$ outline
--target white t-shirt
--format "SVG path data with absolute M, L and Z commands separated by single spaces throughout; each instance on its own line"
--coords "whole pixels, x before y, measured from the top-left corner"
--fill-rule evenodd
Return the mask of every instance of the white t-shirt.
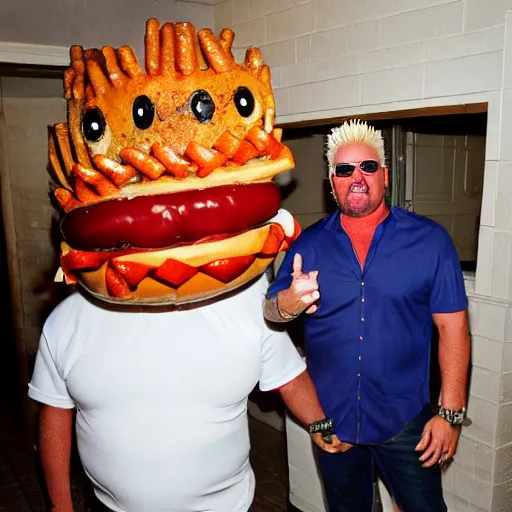
M 90 302 L 79 293 L 72 294 L 56 308 L 45 323 L 29 392 L 30 397 L 42 403 L 61 408 L 77 408 L 77 439 L 80 458 L 100 500 L 112 510 L 123 512 L 247 512 L 254 496 L 254 476 L 248 459 L 250 447 L 247 420 L 247 397 L 256 384 L 264 391 L 274 389 L 287 383 L 304 371 L 305 365 L 287 334 L 269 328 L 263 319 L 262 302 L 268 281 L 263 277 L 241 292 L 210 305 L 182 311 L 158 312 L 109 311 Z

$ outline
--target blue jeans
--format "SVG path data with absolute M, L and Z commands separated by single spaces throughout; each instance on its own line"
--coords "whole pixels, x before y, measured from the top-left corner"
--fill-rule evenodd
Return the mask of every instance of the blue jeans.
M 409 421 L 397 436 L 383 443 L 375 445 L 356 445 L 345 453 L 332 455 L 322 452 L 319 456 L 319 466 L 322 477 L 325 494 L 330 512 L 371 512 L 373 505 L 374 466 L 379 468 L 382 477 L 401 511 L 406 512 L 446 512 L 447 508 L 443 498 L 441 480 L 441 470 L 438 465 L 428 468 L 423 468 L 419 459 L 420 453 L 414 450 L 421 437 L 424 426 L 433 415 L 431 407 L 426 405 L 416 417 Z

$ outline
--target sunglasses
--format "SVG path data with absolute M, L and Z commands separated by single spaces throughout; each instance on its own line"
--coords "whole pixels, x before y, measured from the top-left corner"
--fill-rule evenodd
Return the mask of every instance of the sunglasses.
M 356 168 L 359 168 L 363 173 L 370 174 L 374 174 L 380 167 L 380 163 L 374 160 L 365 160 L 358 163 L 340 163 L 336 164 L 334 168 L 334 172 L 335 176 L 340 177 L 347 177 L 351 176 Z

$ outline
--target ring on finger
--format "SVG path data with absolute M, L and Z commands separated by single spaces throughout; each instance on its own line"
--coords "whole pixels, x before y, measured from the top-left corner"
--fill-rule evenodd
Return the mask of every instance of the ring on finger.
M 444 453 L 440 458 L 438 462 L 441 466 L 442 465 L 446 464 L 452 460 L 453 456 L 448 453 Z

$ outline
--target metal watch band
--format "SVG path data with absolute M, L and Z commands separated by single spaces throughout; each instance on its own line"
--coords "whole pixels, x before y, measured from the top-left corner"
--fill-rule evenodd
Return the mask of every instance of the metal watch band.
M 464 407 L 461 409 L 448 409 L 439 404 L 438 409 L 438 415 L 453 425 L 461 425 L 464 423 L 466 416 L 466 408 Z
M 333 420 L 329 418 L 324 418 L 324 419 L 316 421 L 310 424 L 308 428 L 309 434 L 321 433 L 324 434 L 332 434 L 334 429 Z
M 332 444 L 332 436 L 334 433 L 334 424 L 332 418 L 324 418 L 324 419 L 316 421 L 309 425 L 308 430 L 310 435 L 320 433 L 323 441 L 327 444 Z

